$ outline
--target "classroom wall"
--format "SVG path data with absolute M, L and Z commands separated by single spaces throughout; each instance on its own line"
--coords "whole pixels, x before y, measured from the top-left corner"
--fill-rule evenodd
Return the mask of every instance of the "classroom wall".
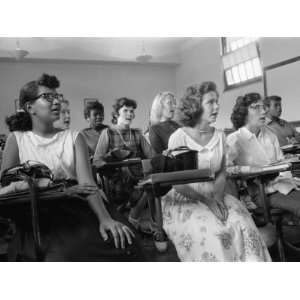
M 258 82 L 239 88 L 227 91 L 224 91 L 224 87 L 221 58 L 220 53 L 220 38 L 203 38 L 193 44 L 181 52 L 181 64 L 177 67 L 176 74 L 176 92 L 178 96 L 182 95 L 186 87 L 190 84 L 210 80 L 215 81 L 221 94 L 220 103 L 221 104 L 219 117 L 216 125 L 222 128 L 227 127 L 231 127 L 230 116 L 235 99 L 240 95 L 250 92 L 256 92 L 263 93 L 263 86 L 262 81 Z M 280 86 L 280 92 L 283 97 L 283 117 L 289 120 L 300 120 L 300 104 L 295 89 L 297 88 L 296 83 L 292 89 L 291 84 L 283 84 L 283 80 L 286 82 L 293 77 L 293 82 L 296 82 L 300 75 L 300 67 L 293 66 L 287 71 L 286 69 L 276 70 L 276 76 L 270 76 L 271 84 L 275 93 L 279 91 L 274 88 Z M 261 58 L 265 66 L 300 55 L 300 38 L 260 38 L 260 44 Z
M 19 88 L 28 81 L 36 79 L 44 72 L 51 74 L 55 74 L 61 82 L 61 88 L 58 90 L 65 95 L 65 97 L 71 101 L 71 122 L 72 128 L 80 129 L 86 127 L 86 123 L 83 117 L 83 98 L 97 98 L 101 100 L 105 108 L 105 122 L 110 123 L 110 116 L 112 109 L 112 101 L 117 98 L 123 96 L 129 97 L 138 101 L 138 107 L 136 113 L 136 118 L 133 124 L 135 126 L 144 128 L 147 124 L 149 111 L 151 103 L 157 93 L 162 90 L 166 90 L 175 91 L 175 67 L 166 65 L 152 65 L 122 64 L 83 64 L 57 63 L 53 64 L 43 63 L 7 62 L 0 62 L 0 119 L 1 129 L 0 133 L 7 132 L 4 122 L 6 116 L 14 112 L 14 99 L 18 97 Z
M 221 128 L 231 127 L 230 116 L 235 99 L 240 95 L 250 92 L 263 92 L 262 82 L 255 83 L 244 87 L 224 92 L 224 88 L 220 52 L 220 38 L 203 38 L 197 39 L 182 49 L 179 66 L 157 65 L 115 64 L 54 63 L 0 62 L 0 120 L 1 128 L 0 133 L 7 132 L 4 122 L 5 116 L 14 112 L 14 99 L 18 97 L 18 92 L 21 86 L 28 81 L 36 78 L 44 72 L 57 75 L 62 84 L 61 92 L 71 101 L 72 128 L 82 128 L 87 126 L 83 116 L 83 98 L 99 98 L 103 103 L 106 111 L 105 122 L 110 124 L 110 117 L 112 102 L 117 97 L 126 96 L 138 100 L 138 107 L 135 121 L 133 125 L 142 128 L 146 127 L 148 120 L 148 115 L 152 100 L 157 92 L 164 90 L 174 91 L 179 98 L 184 91 L 185 87 L 193 83 L 197 83 L 207 80 L 215 81 L 218 86 L 221 96 L 221 104 L 219 117 L 216 125 Z M 284 106 L 283 117 L 290 120 L 299 120 L 299 100 L 295 101 L 295 92 L 300 72 L 300 68 L 295 65 L 288 70 L 282 69 L 270 75 L 270 86 L 277 93 L 279 89 L 284 99 Z M 300 55 L 300 38 L 261 38 L 260 43 L 261 55 L 264 65 L 269 65 L 288 58 Z M 287 82 L 290 84 L 283 84 L 282 78 Z M 298 90 L 300 94 L 300 84 Z

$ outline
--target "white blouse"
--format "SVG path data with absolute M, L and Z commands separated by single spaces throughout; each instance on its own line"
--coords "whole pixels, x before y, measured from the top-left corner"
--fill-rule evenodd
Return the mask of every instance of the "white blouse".
M 270 131 L 267 127 L 263 127 L 260 132 L 258 136 L 250 132 L 246 127 L 242 127 L 228 136 L 227 139 L 227 143 L 228 147 L 227 152 L 227 160 L 228 164 L 246 165 L 255 166 L 262 166 L 279 161 L 285 158 L 282 152 L 277 138 L 275 134 Z
M 204 169 L 209 168 L 213 174 L 217 172 L 221 169 L 222 163 L 222 159 L 224 154 L 225 140 L 224 132 L 216 128 L 213 135 L 209 142 L 204 146 L 202 146 L 198 143 L 181 128 L 179 128 L 170 136 L 168 144 L 168 149 L 174 149 L 181 146 L 186 146 L 191 149 L 198 151 L 198 169 Z M 200 183 L 193 183 L 189 184 L 191 188 L 203 195 L 210 195 L 214 190 L 214 182 L 204 182 Z
M 57 132 L 52 138 L 45 138 L 35 134 L 31 131 L 24 131 L 26 132 L 17 131 L 13 132 L 16 138 L 18 146 L 20 163 L 23 163 L 29 160 L 36 161 L 45 164 L 53 173 L 55 179 L 76 179 L 75 158 L 75 141 L 79 132 L 71 130 Z
M 279 161 L 284 159 L 284 156 L 281 150 L 277 136 L 266 127 L 262 128 L 257 136 L 249 131 L 246 127 L 243 127 L 234 132 L 227 137 L 227 165 L 253 166 L 262 167 Z M 298 188 L 290 172 L 283 172 L 274 180 L 269 183 L 266 191 L 270 193 L 278 191 L 284 194 L 288 194 L 292 190 Z

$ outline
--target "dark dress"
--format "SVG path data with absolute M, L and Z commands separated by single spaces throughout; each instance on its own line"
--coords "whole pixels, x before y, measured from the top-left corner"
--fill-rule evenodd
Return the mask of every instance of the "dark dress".
M 100 262 L 111 261 L 145 261 L 138 239 L 134 239 L 132 246 L 127 244 L 125 249 L 115 248 L 113 239 L 110 235 L 108 240 L 104 241 L 99 231 L 99 222 L 95 214 L 86 202 L 75 198 L 69 199 L 61 199 L 49 202 L 40 206 L 40 226 L 42 247 L 45 254 L 45 261 L 74 261 L 84 261 L 89 262 L 96 261 Z M 31 220 L 28 207 L 25 204 L 21 212 L 19 207 L 13 213 L 18 215 L 14 218 L 11 212 L 9 215 L 15 220 L 20 233 L 17 244 L 17 252 L 21 260 L 30 261 L 36 260 L 34 248 Z M 111 206 L 105 205 L 112 218 L 121 222 L 129 227 L 134 232 L 132 227 L 121 214 L 120 214 Z
M 99 231 L 99 222 L 96 215 L 89 205 L 87 201 L 72 197 L 67 197 L 62 199 L 47 201 L 38 201 L 39 211 L 40 215 L 39 219 L 41 235 L 41 242 L 46 261 L 139 261 L 143 259 L 137 239 L 124 250 L 115 248 L 112 237 L 110 237 L 108 241 L 104 241 Z M 36 160 L 46 165 L 53 172 L 55 180 L 70 179 L 76 180 L 75 161 L 75 143 L 78 133 L 70 130 L 66 130 L 57 133 L 50 139 L 43 138 L 30 131 L 26 132 L 14 132 L 18 146 L 20 163 L 30 160 Z M 33 239 L 29 202 L 24 205 L 8 208 L 7 215 L 14 219 L 18 228 L 20 233 L 17 246 L 16 246 L 18 254 L 25 260 L 35 260 L 34 254 Z M 125 224 L 133 230 L 123 217 L 110 205 L 106 204 L 107 210 L 109 211 L 112 218 Z M 1 213 L 5 212 L 1 208 Z
M 150 127 L 149 134 L 150 143 L 153 148 L 157 154 L 161 154 L 164 150 L 168 149 L 168 144 L 169 138 L 173 132 L 175 132 L 180 126 L 176 122 L 172 120 L 168 120 L 154 125 Z
M 144 137 L 139 129 L 131 128 L 122 129 L 117 126 L 113 126 L 103 131 L 99 139 L 94 156 L 94 163 L 105 162 L 107 159 L 106 155 L 115 149 L 126 150 L 130 150 L 130 158 L 150 158 L 154 155 L 152 149 Z M 142 192 L 135 189 L 137 182 L 143 175 L 142 169 L 140 165 L 122 168 L 121 172 L 117 169 L 112 169 L 104 175 L 109 179 L 110 193 L 113 202 L 119 205 L 128 202 L 136 203 L 141 196 Z

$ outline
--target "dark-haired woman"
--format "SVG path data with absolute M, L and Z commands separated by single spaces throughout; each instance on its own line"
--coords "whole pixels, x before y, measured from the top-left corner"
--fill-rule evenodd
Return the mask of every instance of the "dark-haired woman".
M 198 168 L 209 168 L 215 175 L 215 180 L 211 182 L 196 183 L 174 186 L 162 200 L 164 222 L 163 226 L 168 236 L 174 244 L 181 261 L 269 261 L 270 257 L 267 249 L 247 209 L 235 198 L 225 193 L 225 138 L 223 132 L 211 126 L 216 120 L 219 109 L 219 98 L 216 86 L 213 82 L 205 82 L 200 85 L 189 87 L 184 97 L 179 101 L 178 110 L 178 120 L 184 126 L 173 133 L 169 140 L 169 150 L 182 146 L 186 146 L 198 152 Z
M 102 166 L 110 155 L 112 151 L 119 150 L 123 150 L 128 151 L 130 158 L 134 158 L 138 157 L 144 159 L 153 157 L 153 152 L 149 144 L 139 129 L 131 128 L 131 124 L 135 116 L 135 110 L 137 106 L 136 101 L 126 98 L 121 98 L 116 100 L 115 104 L 113 105 L 112 120 L 113 126 L 104 130 L 100 136 L 94 156 L 93 164 L 97 167 Z M 142 196 L 139 193 L 135 198 L 134 187 L 138 181 L 134 178 L 140 178 L 142 175 L 142 171 L 140 166 L 136 167 L 130 167 L 130 175 L 125 169 L 122 175 L 122 179 L 116 174 L 113 179 L 114 183 L 113 194 L 116 202 L 124 203 L 129 200 L 133 202 L 138 201 L 136 198 L 142 197 L 139 201 L 138 205 L 132 209 L 128 220 L 137 227 L 139 227 L 139 220 L 140 214 L 145 204 L 146 198 L 145 194 Z M 127 184 L 123 183 L 127 180 Z
M 81 133 L 85 139 L 86 142 L 88 146 L 89 154 L 91 156 L 93 156 L 95 152 L 98 141 L 101 133 L 104 129 L 108 127 L 107 125 L 103 124 L 104 116 L 104 108 L 103 104 L 97 101 L 89 103 L 88 103 L 84 109 L 84 117 L 88 123 L 89 127 L 82 130 Z
M 30 160 L 38 161 L 48 166 L 52 171 L 56 180 L 69 179 L 78 181 L 77 190 L 87 195 L 86 202 L 75 199 L 62 199 L 53 205 L 48 201 L 49 205 L 43 204 L 40 213 L 42 243 L 46 254 L 44 258 L 48 261 L 105 261 L 140 260 L 141 256 L 133 240 L 134 234 L 128 225 L 117 220 L 121 220 L 114 210 L 104 204 L 105 193 L 98 189 L 92 175 L 87 149 L 84 139 L 78 132 L 70 130 L 63 130 L 54 128 L 53 123 L 59 119 L 60 111 L 60 103 L 63 98 L 56 90 L 60 84 L 56 77 L 45 74 L 39 79 L 28 83 L 20 90 L 20 105 L 24 111 L 7 119 L 8 124 L 13 131 L 10 135 L 5 146 L 3 163 L 1 167 L 2 171 L 15 165 Z M 21 244 L 20 252 L 25 257 L 32 258 L 32 233 L 30 223 L 24 218 L 21 229 L 25 234 Z M 114 245 L 120 249 L 114 250 Z
M 266 117 L 266 111 L 262 100 L 260 94 L 256 93 L 249 93 L 242 97 L 237 98 L 231 117 L 231 120 L 236 131 L 231 134 L 227 137 L 228 151 L 228 164 L 243 166 L 261 167 L 267 165 L 278 162 L 284 159 L 277 136 L 265 125 Z M 269 195 L 270 205 L 276 208 L 282 208 L 300 217 L 300 192 L 297 188 L 297 185 L 290 172 L 285 172 L 269 182 L 265 190 Z M 248 182 L 248 186 L 249 192 L 253 197 L 258 194 L 257 187 L 254 182 Z

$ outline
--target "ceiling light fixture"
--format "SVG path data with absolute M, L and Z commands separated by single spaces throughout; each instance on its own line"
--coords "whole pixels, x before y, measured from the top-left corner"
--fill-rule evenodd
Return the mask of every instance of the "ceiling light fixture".
M 16 43 L 16 48 L 14 52 L 13 53 L 14 56 L 17 61 L 20 61 L 21 60 L 29 54 L 29 52 L 20 48 L 20 43 L 18 39 Z
M 151 55 L 147 54 L 145 49 L 144 40 L 142 43 L 142 51 L 141 55 L 140 55 L 136 57 L 136 61 L 140 62 L 141 63 L 146 63 L 152 60 L 153 57 Z

